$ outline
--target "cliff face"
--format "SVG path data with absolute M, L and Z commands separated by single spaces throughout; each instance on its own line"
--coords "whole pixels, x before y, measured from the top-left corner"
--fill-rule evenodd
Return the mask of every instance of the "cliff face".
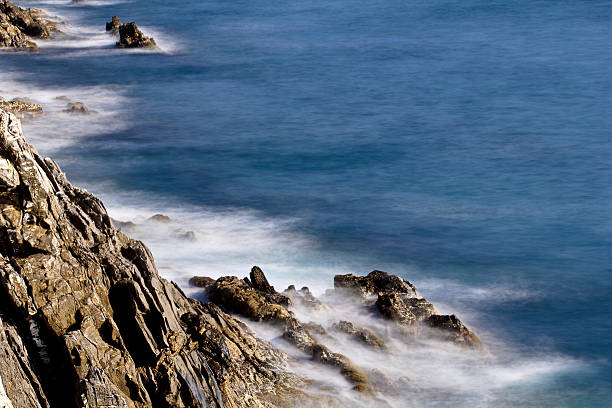
M 17 407 L 207 407 L 272 406 L 304 406 L 299 402 L 307 397 L 296 389 L 304 385 L 300 378 L 287 374 L 285 368 L 288 357 L 265 342 L 257 339 L 245 325 L 215 306 L 186 298 L 177 286 L 159 277 L 148 248 L 115 229 L 102 203 L 93 195 L 70 184 L 57 165 L 49 158 L 44 159 L 24 140 L 20 123 L 14 115 L 0 110 L 0 406 Z

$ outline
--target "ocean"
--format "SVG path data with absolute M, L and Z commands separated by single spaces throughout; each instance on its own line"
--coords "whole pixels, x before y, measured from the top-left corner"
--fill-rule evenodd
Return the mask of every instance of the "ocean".
M 131 234 L 151 247 L 161 274 L 193 294 L 186 281 L 193 275 L 246 275 L 252 265 L 260 265 L 276 288 L 307 285 L 317 294 L 331 287 L 336 273 L 365 274 L 376 268 L 405 277 L 444 312 L 455 313 L 487 343 L 494 360 L 485 370 L 440 357 L 429 365 L 425 360 L 406 370 L 427 372 L 417 378 L 460 393 L 452 399 L 427 400 L 427 406 L 554 407 L 612 407 L 612 1 L 357 1 L 353 0 L 292 2 L 268 1 L 158 1 L 53 0 L 15 2 L 23 7 L 40 7 L 67 22 L 60 37 L 38 41 L 40 53 L 0 53 L 0 97 L 25 97 L 44 106 L 45 118 L 23 123 L 27 139 L 58 162 L 70 180 L 101 197 L 113 218 L 140 224 Z M 103 28 L 113 15 L 135 22 L 158 42 L 160 50 L 119 50 Z M 81 101 L 99 113 L 87 116 L 61 115 L 66 100 Z M 144 220 L 157 212 L 170 216 L 172 224 L 149 223 Z M 181 239 L 187 231 L 194 231 L 197 241 Z

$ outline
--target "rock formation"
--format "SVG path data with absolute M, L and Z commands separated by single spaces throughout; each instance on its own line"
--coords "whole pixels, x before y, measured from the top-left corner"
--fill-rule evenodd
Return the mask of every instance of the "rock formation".
M 434 306 L 421 297 L 410 281 L 377 270 L 366 276 L 339 275 L 334 278 L 334 288 L 318 299 L 305 287 L 298 291 L 293 286 L 278 294 L 259 267 L 252 267 L 249 277 L 194 278 L 189 282 L 202 289 L 206 302 L 187 298 L 178 286 L 159 277 L 148 248 L 117 230 L 100 201 L 91 194 L 70 184 L 55 162 L 41 156 L 25 140 L 16 115 L 0 110 L 0 406 L 17 408 L 64 407 L 342 407 L 350 403 L 356 406 L 389 406 L 384 396 L 421 392 L 406 374 L 392 378 L 381 368 L 364 368 L 343 351 L 354 347 L 377 356 L 393 357 L 389 341 L 413 342 L 425 336 L 477 350 L 482 347 L 479 339 L 454 315 L 439 315 Z M 256 328 L 267 327 L 276 333 L 275 345 L 261 338 L 240 319 L 251 320 Z M 342 380 L 350 397 L 336 392 L 321 373 L 332 373 Z M 315 365 L 321 374 L 309 377 L 299 372 L 307 364 Z M 332 319 L 327 322 L 302 321 L 302 316 L 326 316 Z M 164 215 L 150 221 L 169 222 Z
M 42 39 L 49 38 L 53 32 L 58 32 L 57 23 L 48 19 L 42 10 L 33 8 L 23 9 L 6 0 L 0 0 L 0 47 L 7 47 L 27 49 L 33 51 L 37 51 L 37 46 L 31 39 Z
M 119 41 L 115 44 L 119 48 L 153 48 L 157 46 L 154 39 L 150 37 L 146 37 L 139 29 L 135 22 L 125 23 L 122 24 L 117 16 L 113 16 L 111 22 L 106 22 L 106 31 L 119 36 Z
M 91 109 L 81 102 L 71 102 L 67 103 L 67 108 L 62 110 L 61 113 L 76 114 L 84 115 L 95 114 L 98 112 L 96 111 Z
M 43 110 L 41 105 L 37 104 L 30 103 L 21 99 L 16 98 L 10 101 L 6 101 L 0 96 L 0 109 L 9 112 L 13 113 L 17 116 L 22 119 L 35 117 L 43 115 Z
M 12 114 L 0 110 L 0 383 L 0 400 L 14 408 L 54 407 L 249 407 L 334 406 L 334 398 L 323 395 L 307 394 L 300 390 L 308 385 L 304 379 L 287 372 L 288 356 L 255 337 L 248 327 L 213 304 L 188 299 L 177 286 L 159 277 L 148 249 L 115 229 L 102 203 L 88 192 L 72 186 L 54 161 L 42 158 L 24 139 L 19 120 Z

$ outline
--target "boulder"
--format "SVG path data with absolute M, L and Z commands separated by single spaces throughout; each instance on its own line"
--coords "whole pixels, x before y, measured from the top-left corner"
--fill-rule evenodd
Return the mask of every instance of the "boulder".
M 61 111 L 62 113 L 75 114 L 87 115 L 88 114 L 95 114 L 98 112 L 87 107 L 84 103 L 80 102 L 70 102 L 67 104 L 67 108 Z
M 433 328 L 440 330 L 444 339 L 453 343 L 475 349 L 483 349 L 482 341 L 454 315 L 433 315 L 423 321 L 425 324 Z
M 154 39 L 150 37 L 146 37 L 140 30 L 135 22 L 125 23 L 121 23 L 119 18 L 117 16 L 113 16 L 110 22 L 106 22 L 106 31 L 119 36 L 119 41 L 115 44 L 119 48 L 155 48 L 156 44 Z
M 356 294 L 364 298 L 375 295 L 381 292 L 388 292 L 403 293 L 413 297 L 419 297 L 415 287 L 409 282 L 397 276 L 380 271 L 376 270 L 370 273 L 366 276 L 355 276 L 352 274 L 334 276 L 334 288 L 339 291 L 343 291 L 349 294 Z

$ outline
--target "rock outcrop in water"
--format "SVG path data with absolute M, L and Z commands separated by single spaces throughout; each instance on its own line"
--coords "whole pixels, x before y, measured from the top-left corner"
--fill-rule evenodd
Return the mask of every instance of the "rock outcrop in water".
M 119 41 L 115 44 L 119 48 L 155 48 L 156 46 L 155 40 L 151 37 L 146 37 L 137 26 L 135 22 L 125 23 L 121 23 L 119 18 L 117 16 L 113 16 L 111 22 L 106 22 L 106 31 L 119 36 Z
M 0 109 L 5 111 L 10 112 L 22 119 L 29 118 L 37 117 L 43 115 L 43 110 L 41 104 L 36 104 L 30 103 L 21 99 L 16 98 L 10 101 L 7 101 L 0 97 Z
M 23 9 L 10 2 L 5 0 L 0 0 L 0 47 L 7 47 L 27 49 L 33 51 L 37 51 L 37 46 L 31 39 L 45 39 L 50 37 L 53 32 L 58 32 L 57 23 L 48 19 L 42 10 L 33 8 Z
M 335 398 L 301 392 L 308 384 L 304 379 L 287 372 L 288 356 L 256 337 L 248 327 L 213 304 L 188 299 L 177 286 L 159 277 L 148 249 L 115 229 L 102 204 L 96 197 L 70 184 L 57 165 L 51 159 L 44 159 L 24 140 L 19 120 L 13 115 L 0 110 L 0 401 L 7 407 L 210 407 L 333 406 Z
M 387 340 L 414 341 L 426 336 L 479 350 L 481 341 L 455 316 L 439 315 L 434 306 L 421 297 L 413 285 L 401 278 L 377 270 L 364 277 L 340 274 L 334 278 L 334 288 L 318 299 L 305 287 L 277 292 L 257 266 L 252 269 L 249 277 L 195 278 L 190 281 L 203 289 L 207 302 L 187 298 L 175 284 L 159 277 L 148 248 L 116 230 L 102 203 L 93 195 L 70 184 L 55 162 L 41 157 L 24 139 L 18 118 L 0 109 L 0 406 L 13 408 L 54 407 L 342 407 L 349 401 L 360 406 L 387 406 L 385 395 L 420 392 L 406 375 L 394 379 L 384 373 L 385 367 L 366 369 L 336 348 L 347 344 L 387 356 L 392 353 Z M 226 310 L 275 330 L 288 351 L 261 339 L 245 323 Z M 349 386 L 350 397 L 340 395 L 322 374 L 307 376 L 299 369 L 306 363 L 316 365 L 320 373 L 334 372 Z M 337 318 L 350 313 L 356 319 L 371 315 L 373 326 Z M 326 325 L 302 319 L 321 313 L 333 320 Z

